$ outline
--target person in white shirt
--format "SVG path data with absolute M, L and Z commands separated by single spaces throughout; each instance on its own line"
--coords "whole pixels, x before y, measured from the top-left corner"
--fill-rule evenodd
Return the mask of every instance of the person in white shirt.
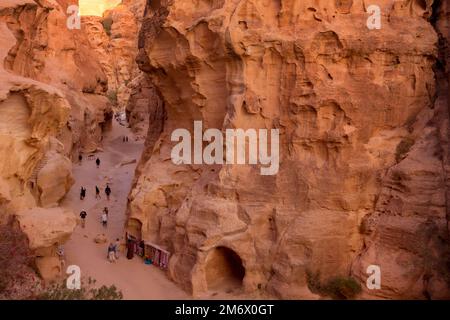
M 59 258 L 60 264 L 60 273 L 63 273 L 63 269 L 65 265 L 65 256 L 64 249 L 62 245 L 58 245 L 57 250 L 56 252 Z
M 102 225 L 106 228 L 107 226 L 108 216 L 104 211 L 101 217 L 101 219 Z

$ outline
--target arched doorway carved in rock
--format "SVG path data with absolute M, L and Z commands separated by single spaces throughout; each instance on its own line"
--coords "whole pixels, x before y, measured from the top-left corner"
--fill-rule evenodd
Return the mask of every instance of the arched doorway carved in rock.
M 139 220 L 134 218 L 130 218 L 129 220 L 128 218 L 126 229 L 127 233 L 137 239 L 141 239 L 142 233 L 142 224 Z
M 242 287 L 245 271 L 242 261 L 238 254 L 229 248 L 220 246 L 213 249 L 207 256 L 206 261 L 205 273 L 208 290 L 220 291 L 225 292 L 230 292 L 241 287 Z

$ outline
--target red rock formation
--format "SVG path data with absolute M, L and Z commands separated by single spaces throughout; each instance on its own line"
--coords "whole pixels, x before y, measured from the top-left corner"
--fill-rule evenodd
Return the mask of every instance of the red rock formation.
M 369 30 L 366 26 L 368 2 L 362 0 L 346 1 L 159 0 L 148 2 L 139 40 L 138 65 L 149 75 L 161 98 L 167 117 L 157 143 L 150 145 L 139 167 L 136 183 L 130 195 L 128 231 L 147 240 L 159 243 L 173 252 L 170 262 L 170 278 L 197 295 L 214 287 L 211 278 L 224 277 L 242 282 L 245 293 L 260 291 L 284 298 L 312 297 L 308 287 L 308 274 L 320 274 L 321 282 L 336 276 L 353 276 L 365 283 L 367 266 L 372 264 L 381 266 L 382 290 L 365 290 L 365 295 L 393 298 L 449 298 L 448 275 L 447 153 L 448 115 L 445 105 L 447 89 L 435 74 L 439 51 L 437 28 L 443 42 L 448 26 L 448 9 L 428 1 L 378 1 L 382 14 L 382 29 Z M 256 165 L 174 165 L 171 160 L 171 133 L 179 127 L 193 131 L 193 120 L 202 120 L 204 128 L 280 129 L 280 170 L 276 176 L 262 176 Z M 241 261 L 245 275 L 224 263 L 237 256 L 233 261 Z M 215 275 L 211 269 L 219 266 L 224 270 Z
M 0 109 L 2 113 L 0 120 L 0 149 L 1 153 L 0 180 L 0 223 L 5 223 L 10 215 L 16 216 L 36 255 L 38 268 L 43 278 L 51 278 L 59 274 L 60 263 L 55 252 L 55 243 L 65 241 L 75 227 L 75 218 L 71 212 L 56 208 L 73 183 L 71 157 L 81 151 L 94 152 L 100 144 L 103 129 L 111 117 L 111 106 L 106 97 L 107 79 L 90 46 L 85 33 L 80 30 L 68 30 L 66 9 L 69 1 L 54 1 L 8 0 L 0 3 Z
M 381 188 L 374 203 L 374 210 L 362 220 L 362 231 L 365 235 L 363 248 L 354 265 L 353 272 L 363 279 L 367 263 L 383 266 L 382 273 L 384 286 L 374 294 L 384 297 L 391 298 L 401 297 L 415 299 L 429 298 L 434 299 L 444 299 L 449 297 L 449 264 L 450 260 L 449 241 L 449 207 L 447 202 L 448 196 L 449 132 L 448 123 L 449 117 L 448 78 L 449 8 L 446 1 L 437 1 L 433 7 L 434 12 L 431 17 L 431 7 L 427 8 L 439 37 L 439 53 L 434 68 L 436 79 L 436 90 L 429 92 L 431 103 L 408 121 L 409 140 L 404 139 L 397 146 L 397 153 L 401 153 L 396 164 L 392 165 L 382 173 Z
M 139 77 L 141 73 L 136 64 L 135 59 L 137 52 L 137 35 L 140 25 L 140 18 L 142 17 L 145 1 L 141 0 L 129 0 L 105 12 L 102 17 L 88 16 L 82 18 L 82 30 L 87 34 L 90 44 L 94 49 L 97 54 L 95 60 L 100 63 L 108 79 L 108 96 L 114 100 L 119 110 L 123 110 L 127 104 L 132 88 L 131 80 Z

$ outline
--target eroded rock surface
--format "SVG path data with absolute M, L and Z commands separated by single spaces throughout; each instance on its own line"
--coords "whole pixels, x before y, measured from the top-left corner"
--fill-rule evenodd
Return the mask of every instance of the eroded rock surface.
M 77 157 L 80 152 L 93 152 L 100 146 L 102 133 L 111 118 L 111 105 L 107 98 L 107 79 L 90 46 L 86 34 L 79 30 L 72 30 L 67 27 L 66 9 L 70 1 L 52 1 L 8 0 L 0 3 L 0 152 L 0 204 L 1 208 L 0 223 L 6 223 L 11 216 L 16 216 L 22 229 L 27 235 L 37 258 L 36 264 L 44 279 L 50 279 L 60 272 L 59 262 L 55 250 L 57 243 L 62 244 L 74 229 L 75 225 L 73 213 L 58 209 L 59 203 L 73 184 L 72 171 L 72 157 Z
M 236 254 L 245 271 L 224 269 L 222 274 L 242 282 L 244 293 L 261 292 L 284 298 L 312 297 L 308 287 L 308 274 L 319 274 L 322 281 L 337 276 L 355 276 L 365 285 L 367 267 L 372 264 L 381 266 L 382 290 L 365 290 L 364 295 L 394 298 L 449 298 L 448 252 L 449 248 L 447 171 L 448 163 L 448 89 L 442 88 L 444 76 L 436 80 L 436 62 L 448 63 L 448 56 L 439 58 L 444 47 L 437 43 L 448 35 L 448 9 L 442 1 L 378 1 L 382 15 L 382 29 L 367 30 L 367 3 L 361 0 L 341 1 L 162 0 L 148 2 L 140 34 L 138 64 L 147 73 L 161 98 L 158 104 L 168 118 L 158 117 L 150 137 L 153 142 L 148 145 L 137 171 L 136 183 L 130 195 L 128 232 L 164 246 L 172 252 L 168 274 L 173 280 L 196 295 L 212 289 L 208 274 L 216 267 Z M 171 132 L 180 127 L 193 132 L 193 120 L 202 120 L 204 128 L 280 129 L 280 170 L 275 176 L 261 176 L 257 165 L 174 165 L 171 160 Z
M 76 225 L 76 219 L 72 212 L 59 208 L 35 208 L 19 212 L 15 215 L 21 230 L 28 236 L 30 248 L 35 252 L 37 258 L 36 263 L 41 276 L 46 280 L 51 280 L 62 274 L 61 265 L 60 261 L 56 253 L 57 247 L 67 241 L 74 230 Z
M 97 54 L 95 60 L 99 62 L 108 79 L 108 96 L 112 102 L 116 104 L 119 110 L 123 110 L 128 102 L 132 88 L 131 81 L 139 76 L 141 73 L 136 64 L 135 59 L 137 52 L 137 36 L 143 14 L 145 4 L 145 0 L 129 0 L 105 12 L 102 17 L 88 16 L 82 18 L 82 30 L 87 34 L 90 44 Z

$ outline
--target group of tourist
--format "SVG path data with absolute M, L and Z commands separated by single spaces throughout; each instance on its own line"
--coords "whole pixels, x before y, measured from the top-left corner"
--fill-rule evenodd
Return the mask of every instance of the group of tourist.
M 103 226 L 103 227 L 107 228 L 108 216 L 109 212 L 107 207 L 104 207 L 103 213 L 101 215 L 101 222 Z M 87 215 L 87 212 L 84 210 L 80 212 L 81 224 L 82 228 L 85 228 L 85 223 Z M 106 195 L 108 201 L 110 200 L 110 196 L 112 191 L 108 183 L 107 183 L 105 188 L 104 191 Z M 83 187 L 85 186 L 81 186 L 80 193 L 80 200 L 84 200 L 86 196 L 86 188 Z M 100 189 L 96 184 L 95 189 L 95 199 L 101 199 L 100 190 Z M 101 162 L 99 158 L 95 160 L 97 168 L 99 168 Z M 82 155 L 80 155 L 79 157 L 80 163 L 82 160 Z
M 109 185 L 110 184 L 106 184 L 105 190 L 104 191 L 106 195 L 108 202 L 110 199 L 111 191 L 112 191 Z M 96 184 L 95 189 L 95 198 L 97 199 L 101 199 L 100 190 L 98 186 Z
M 109 262 L 115 262 L 119 257 L 119 251 L 120 241 L 118 237 L 115 242 L 116 243 L 110 242 L 107 251 L 107 258 Z M 101 223 L 104 228 L 106 228 L 108 224 L 109 211 L 108 207 L 104 207 L 101 216 Z M 81 227 L 85 229 L 87 215 L 89 214 L 83 209 L 80 213 L 81 223 Z M 108 183 L 107 183 L 104 191 L 107 199 L 109 202 L 112 191 Z M 80 193 L 80 200 L 84 200 L 86 196 L 86 188 L 83 186 L 81 186 Z M 101 199 L 100 189 L 97 184 L 95 187 L 95 199 Z M 99 168 L 102 161 L 97 157 L 95 161 L 96 167 Z M 79 157 L 80 164 L 83 158 L 81 154 Z
M 106 228 L 107 227 L 108 217 L 109 211 L 107 207 L 104 207 L 101 217 L 101 221 L 102 225 Z M 81 224 L 82 228 L 85 228 L 85 221 L 87 216 L 87 212 L 84 210 L 80 212 Z M 82 185 L 80 192 L 80 199 L 83 201 L 86 195 L 86 190 Z M 111 189 L 107 183 L 105 190 L 105 193 L 107 197 L 108 201 L 111 193 Z M 95 198 L 97 199 L 101 199 L 100 193 L 100 189 L 96 186 L 95 185 L 95 190 L 96 194 Z

